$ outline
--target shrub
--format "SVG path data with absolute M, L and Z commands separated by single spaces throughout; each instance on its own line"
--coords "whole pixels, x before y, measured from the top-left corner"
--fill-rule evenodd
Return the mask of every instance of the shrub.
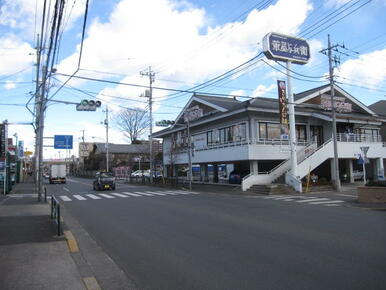
M 375 186 L 382 187 L 386 187 L 386 180 L 381 180 L 383 181 L 368 181 L 366 184 L 366 186 Z

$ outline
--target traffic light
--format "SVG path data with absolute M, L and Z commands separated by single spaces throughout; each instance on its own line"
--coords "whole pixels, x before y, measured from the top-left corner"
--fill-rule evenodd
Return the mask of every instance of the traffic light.
M 89 100 L 85 99 L 80 102 L 80 103 L 76 105 L 76 110 L 79 111 L 94 111 L 101 106 L 101 102 L 99 101 Z
M 174 124 L 176 122 L 169 120 L 160 120 L 162 121 L 156 122 L 156 126 L 165 127 L 167 127 Z

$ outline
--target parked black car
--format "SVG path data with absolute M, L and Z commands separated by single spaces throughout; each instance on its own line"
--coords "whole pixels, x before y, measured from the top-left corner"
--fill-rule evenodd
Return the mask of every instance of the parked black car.
M 103 190 L 110 189 L 115 190 L 116 185 L 115 182 L 115 178 L 112 173 L 108 172 L 97 172 L 95 176 L 95 178 L 93 182 L 93 189 L 96 190 Z

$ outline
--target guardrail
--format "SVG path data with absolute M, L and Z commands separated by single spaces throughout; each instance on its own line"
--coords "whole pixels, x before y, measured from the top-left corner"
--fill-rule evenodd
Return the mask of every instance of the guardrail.
M 54 221 L 57 225 L 57 235 L 60 236 L 62 235 L 61 223 L 60 206 L 60 205 L 57 199 L 52 195 L 51 196 L 51 220 L 55 220 Z

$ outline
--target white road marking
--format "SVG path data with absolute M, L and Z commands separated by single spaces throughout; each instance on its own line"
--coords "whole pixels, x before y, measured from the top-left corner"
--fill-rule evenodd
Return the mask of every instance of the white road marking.
M 335 204 L 345 202 L 341 200 L 332 200 L 330 201 L 326 201 L 314 202 L 310 202 L 310 204 Z
M 143 192 L 133 192 L 136 194 L 147 196 L 153 196 L 155 195 Z
M 125 197 L 125 198 L 130 196 L 118 193 L 110 193 L 113 195 L 120 197 Z
M 350 197 L 357 197 L 357 195 L 343 194 L 335 194 L 339 196 Z
M 150 191 L 146 191 L 146 193 L 148 193 L 161 196 L 166 196 L 166 194 L 158 192 Z
M 285 197 L 282 195 L 274 195 L 276 196 L 271 196 L 263 197 L 263 199 L 274 199 L 280 197 Z
M 281 200 L 284 201 L 294 201 L 296 199 L 283 199 L 285 200 Z
M 97 194 L 99 195 L 106 198 L 114 198 L 116 197 L 106 194 Z
M 122 193 L 130 196 L 137 197 L 138 197 L 142 195 L 127 192 L 122 192 Z
M 183 191 L 174 191 L 178 194 L 186 195 L 193 194 L 195 193 Z
M 300 203 L 307 202 L 311 202 L 316 201 L 314 202 L 319 201 L 325 201 L 330 199 L 324 198 L 315 198 L 313 199 L 309 199 L 297 201 L 296 202 Z
M 72 196 L 79 200 L 84 201 L 82 200 L 87 200 L 87 199 L 80 195 L 74 195 Z
M 68 188 L 64 187 L 63 188 L 65 191 L 70 192 L 70 190 Z
M 101 199 L 101 198 L 93 194 L 86 194 L 87 196 L 93 199 Z
M 288 196 L 284 197 L 276 198 L 273 198 L 273 200 L 284 200 L 292 198 Z
M 338 204 L 324 204 L 323 206 L 331 207 L 338 206 L 340 205 Z
M 180 193 L 173 191 L 164 191 L 162 192 L 168 195 L 177 195 Z
M 71 201 L 71 199 L 67 196 L 63 195 L 59 197 L 64 201 Z

